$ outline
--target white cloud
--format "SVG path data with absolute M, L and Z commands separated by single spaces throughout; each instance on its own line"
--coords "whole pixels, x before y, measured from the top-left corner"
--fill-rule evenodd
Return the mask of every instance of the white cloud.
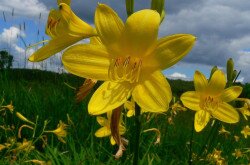
M 13 26 L 8 29 L 4 28 L 2 33 L 0 35 L 0 42 L 5 43 L 16 43 L 18 41 L 18 37 L 16 36 L 20 36 L 25 37 L 25 33 L 21 31 L 16 27 Z
M 11 15 L 13 10 L 15 18 L 16 16 L 20 17 L 21 16 L 29 17 L 34 17 L 39 18 L 40 12 L 42 15 L 46 15 L 48 14 L 48 10 L 46 6 L 42 3 L 37 0 L 1 0 L 0 11 L 5 11 L 3 12 L 11 13 Z
M 239 78 L 235 81 L 237 82 L 244 83 L 244 77 L 240 77 L 242 78 Z
M 184 79 L 185 80 L 189 78 L 184 74 L 177 72 L 175 72 L 169 75 L 167 75 L 168 78 L 173 79 Z

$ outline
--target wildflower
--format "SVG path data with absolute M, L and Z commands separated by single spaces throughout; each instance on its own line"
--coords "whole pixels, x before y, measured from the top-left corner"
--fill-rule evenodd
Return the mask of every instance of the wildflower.
M 248 99 L 247 98 L 246 102 L 245 102 L 243 107 L 242 108 L 238 108 L 238 109 L 244 117 L 247 121 L 248 120 L 247 116 L 250 116 L 250 102 L 249 104 L 250 100 Z
M 229 135 L 230 133 L 230 132 L 226 130 L 224 126 L 222 125 L 221 129 L 219 130 L 219 134 Z
M 150 112 L 162 112 L 167 111 L 172 95 L 170 86 L 161 71 L 173 65 L 183 58 L 191 49 L 195 40 L 195 36 L 188 34 L 178 34 L 162 38 L 157 41 L 158 30 L 160 22 L 160 16 L 156 11 L 148 9 L 143 10 L 133 13 L 127 20 L 125 24 L 111 8 L 103 4 L 99 4 L 95 13 L 95 24 L 98 36 L 99 36 L 103 45 L 89 44 L 81 44 L 73 46 L 65 51 L 62 58 L 63 64 L 68 71 L 78 76 L 88 78 L 105 81 L 94 93 L 88 105 L 88 110 L 91 115 L 99 115 L 111 111 L 125 103 L 131 95 L 136 103 L 143 109 Z
M 57 129 L 50 131 L 45 131 L 43 132 L 49 133 L 53 133 L 57 136 L 58 140 L 64 143 L 66 143 L 64 139 L 62 138 L 64 138 L 68 135 L 67 134 L 66 128 L 69 126 L 61 121 L 60 120 L 58 126 L 57 124 Z
M 177 111 L 185 111 L 188 109 L 184 107 L 179 103 L 179 101 L 175 102 L 171 107 L 171 109 L 175 116 L 177 113 Z
M 39 49 L 29 57 L 29 61 L 36 62 L 41 61 L 61 51 L 71 45 L 85 38 L 87 38 L 96 35 L 94 28 L 93 28 L 74 14 L 69 5 L 70 5 L 70 1 L 68 0 L 58 0 L 59 10 L 52 9 L 49 14 L 46 27 L 46 34 L 51 37 L 51 40 L 45 45 Z
M 226 80 L 225 76 L 222 71 L 216 70 L 213 74 L 210 81 L 208 82 L 204 75 L 198 71 L 195 72 L 194 79 L 195 91 L 190 91 L 186 92 L 181 96 L 181 100 L 186 107 L 192 110 L 196 111 L 195 118 L 194 126 L 196 131 L 199 132 L 205 127 L 210 120 L 211 116 L 221 121 L 228 123 L 235 123 L 239 121 L 239 115 L 233 107 L 227 103 L 235 99 L 239 96 L 242 91 L 242 87 L 238 86 L 234 86 L 224 89 L 226 84 Z
M 36 148 L 33 146 L 33 141 L 29 141 L 26 139 L 24 139 L 22 143 L 19 142 L 15 144 L 17 144 L 17 148 L 13 149 L 14 152 L 24 151 L 29 152 L 34 149 Z
M 241 134 L 243 134 L 246 139 L 248 135 L 249 137 L 250 135 L 250 129 L 248 125 L 246 125 L 241 132 Z
M 111 134 L 111 121 L 112 111 L 109 111 L 107 114 L 107 118 L 102 117 L 98 116 L 97 119 L 97 121 L 102 127 L 95 132 L 95 136 L 101 138 L 101 137 L 105 137 L 110 136 L 110 141 L 113 146 L 114 144 L 115 146 L 116 142 L 114 138 Z M 125 133 L 126 129 L 123 125 L 121 120 L 119 123 L 118 130 L 119 128 L 119 135 L 123 135 Z
M 240 137 L 235 135 L 234 138 L 236 142 L 238 142 Z
M 5 106 L 1 106 L 1 108 L 5 108 L 8 109 L 12 114 L 14 110 L 14 107 L 12 103 L 12 100 L 10 104 Z
M 207 159 L 213 163 L 216 163 L 216 165 L 222 164 L 226 161 L 225 160 L 221 155 L 222 151 L 220 150 L 214 149 L 212 153 L 207 155 Z
M 244 154 L 242 153 L 240 149 L 235 149 L 235 152 L 231 154 L 235 157 L 236 157 L 236 159 L 243 157 Z

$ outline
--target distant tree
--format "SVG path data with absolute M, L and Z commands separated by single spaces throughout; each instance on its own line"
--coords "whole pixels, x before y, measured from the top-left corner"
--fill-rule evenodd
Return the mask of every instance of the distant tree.
M 0 69 L 6 69 L 4 68 L 9 69 L 12 67 L 13 58 L 14 57 L 7 52 L 8 51 L 3 50 L 1 51 L 0 52 Z

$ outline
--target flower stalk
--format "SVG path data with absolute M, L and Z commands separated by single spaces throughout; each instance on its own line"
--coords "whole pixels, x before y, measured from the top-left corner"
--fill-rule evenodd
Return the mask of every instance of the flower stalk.
M 140 134 L 141 125 L 140 120 L 140 107 L 136 102 L 135 105 L 135 127 L 134 131 L 135 129 L 134 136 L 135 137 L 134 144 L 134 152 L 133 165 L 138 165 L 139 155 L 139 150 Z

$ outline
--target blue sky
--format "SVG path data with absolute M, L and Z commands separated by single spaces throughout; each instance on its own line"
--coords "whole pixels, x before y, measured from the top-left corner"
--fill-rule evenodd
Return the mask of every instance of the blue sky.
M 250 4 L 250 0 L 167 0 L 165 4 L 167 15 L 165 19 L 162 23 L 159 32 L 159 37 L 177 33 L 189 33 L 193 34 L 198 38 L 194 48 L 181 62 L 165 71 L 165 75 L 170 78 L 180 78 L 190 80 L 193 78 L 193 74 L 195 70 L 199 70 L 208 75 L 212 66 L 216 65 L 221 69 L 225 70 L 226 61 L 229 57 L 234 59 L 236 68 L 241 71 L 240 80 L 246 82 L 250 82 L 250 74 L 248 74 L 250 59 L 250 12 L 249 8 Z M 56 0 L 1 0 L 0 11 L 2 16 L 0 18 L 0 49 L 9 49 L 15 58 L 15 67 L 24 67 L 26 58 L 37 48 L 35 47 L 26 51 L 26 57 L 24 44 L 20 37 L 16 38 L 16 35 L 21 36 L 27 45 L 36 43 L 45 38 L 44 29 L 48 13 L 51 8 L 57 8 Z M 72 9 L 76 14 L 88 23 L 93 24 L 94 11 L 98 2 L 104 3 L 110 5 L 125 21 L 126 15 L 124 2 L 118 4 L 116 0 L 72 0 Z M 53 57 L 42 63 L 26 63 L 26 67 L 44 69 L 44 68 L 58 71 L 62 69 L 60 62 L 60 52 L 57 56 Z M 138 10 L 150 7 L 150 0 L 135 0 L 135 9 Z M 6 19 L 4 22 L 3 11 Z M 14 16 L 11 15 L 14 8 Z M 25 21 L 25 31 L 23 25 Z

